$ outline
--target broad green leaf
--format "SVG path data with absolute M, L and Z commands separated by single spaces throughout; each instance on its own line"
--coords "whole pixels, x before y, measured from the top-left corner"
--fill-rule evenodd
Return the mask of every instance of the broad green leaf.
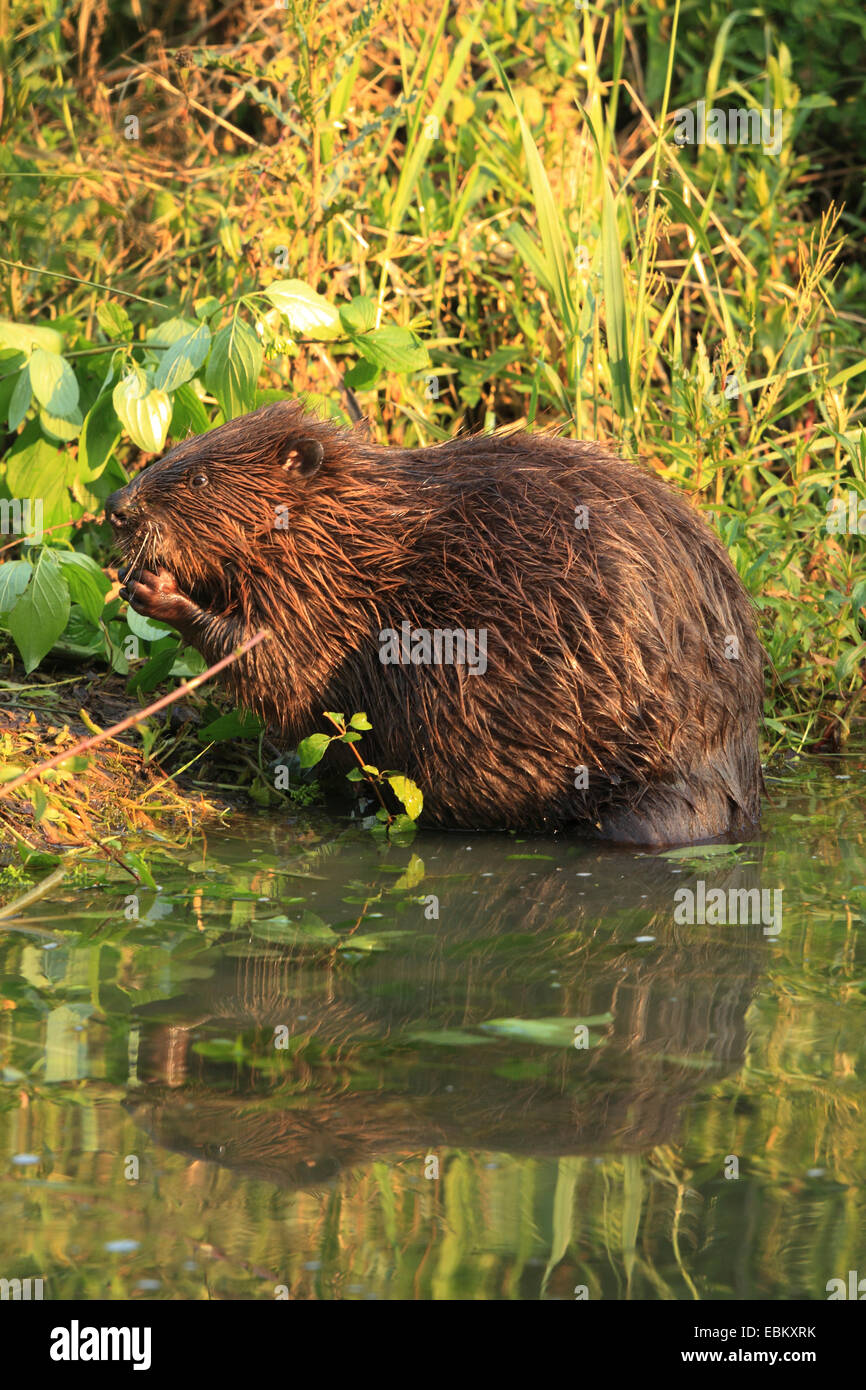
M 535 1044 L 558 1047 L 574 1047 L 575 1028 L 579 1026 L 597 1026 L 612 1022 L 613 1015 L 607 1013 L 585 1018 L 568 1018 L 532 1019 L 509 1018 L 492 1020 L 478 1026 L 484 1031 L 497 1036 Z M 600 1040 L 597 1035 L 590 1035 L 590 1045 L 597 1045 Z
M 340 306 L 339 315 L 342 324 L 346 331 L 353 334 L 365 333 L 375 328 L 377 315 L 377 305 L 375 299 L 365 296 L 356 296 L 349 305 Z
M 165 353 L 155 373 L 154 384 L 159 389 L 171 392 L 194 376 L 205 361 L 211 345 L 211 332 L 206 323 L 200 323 L 194 331 L 178 339 Z
M 429 353 L 417 335 L 409 330 L 395 326 L 387 326 L 353 338 L 353 343 L 362 357 L 369 363 L 377 367 L 402 373 L 419 370 L 430 365 Z
M 149 658 L 135 673 L 130 679 L 127 686 L 128 691 L 133 694 L 149 692 L 169 676 L 180 649 L 180 641 L 176 641 Z
M 215 742 L 238 738 L 256 738 L 262 732 L 264 725 L 261 719 L 249 710 L 234 710 L 217 718 L 198 731 L 198 739 L 203 742 Z
M 147 344 L 152 347 L 169 347 L 182 338 L 194 332 L 198 325 L 198 320 L 177 316 L 166 320 L 148 329 L 145 336 Z
M 391 775 L 387 779 L 395 795 L 403 805 L 409 818 L 414 821 L 418 819 L 423 808 L 423 794 L 412 780 L 402 775 Z
M 73 512 L 73 506 L 67 488 L 69 472 L 75 468 L 75 462 L 66 451 L 55 447 L 41 436 L 35 422 L 31 422 L 19 437 L 6 459 L 6 485 L 12 496 L 23 499 L 39 499 L 42 503 L 42 526 L 47 527 L 68 520 Z
M 177 388 L 172 395 L 172 404 L 173 408 L 169 434 L 172 439 L 183 440 L 191 434 L 200 434 L 210 429 L 210 422 L 207 411 L 192 385 L 186 382 Z
M 299 745 L 297 751 L 301 767 L 306 768 L 312 767 L 320 762 L 331 740 L 329 735 L 322 733 L 315 733 L 302 741 Z
M 372 725 L 367 718 L 366 713 L 360 712 L 352 716 L 350 723 L 351 727 L 358 730 L 367 731 L 372 729 Z
M 657 857 L 676 861 L 683 860 L 690 861 L 695 859 L 710 858 L 718 856 L 726 857 L 741 847 L 735 843 L 705 843 L 696 845 L 680 847 L 671 850 L 659 851 Z
M 29 372 L 29 366 L 25 366 L 19 374 L 9 405 L 8 418 L 8 424 L 10 431 L 15 432 L 24 419 L 30 406 L 32 398 L 32 389 Z
M 9 612 L 15 605 L 18 599 L 28 586 L 33 572 L 33 566 L 29 560 L 8 560 L 0 566 L 0 614 Z
M 77 437 L 81 431 L 83 420 L 80 409 L 76 406 L 68 415 L 62 416 L 54 415 L 42 407 L 39 412 L 39 420 L 42 431 L 50 437 L 61 442 L 69 442 Z
M 111 394 L 105 391 L 95 402 L 85 418 L 79 444 L 79 467 L 81 480 L 88 483 L 99 477 L 104 470 L 121 435 L 121 427 Z
M 50 353 L 59 354 L 63 347 L 63 336 L 56 329 L 33 325 L 20 325 L 7 320 L 0 320 L 0 347 L 6 347 L 28 352 L 35 347 L 42 348 Z
M 133 326 L 126 309 L 119 303 L 115 301 L 106 301 L 99 304 L 96 309 L 96 317 L 103 330 L 112 341 L 124 339 L 130 341 L 133 331 Z
M 105 598 L 111 587 L 110 582 L 96 562 L 86 555 L 77 551 L 63 551 L 57 550 L 56 555 L 69 589 L 72 601 L 79 605 L 88 619 L 93 623 L 98 623 L 102 615 L 105 603 Z
M 55 651 L 85 659 L 95 655 L 103 656 L 107 653 L 104 635 L 98 624 L 91 621 L 80 608 L 76 607 L 73 601 L 69 619 L 65 629 L 55 644 Z
M 329 926 L 313 913 L 304 911 L 299 922 L 293 922 L 284 916 L 270 918 L 265 921 L 252 923 L 250 930 L 253 936 L 258 939 L 286 944 L 301 945 L 307 944 L 318 947 L 340 945 L 340 939 Z
M 77 380 L 70 364 L 58 355 L 37 347 L 31 356 L 29 372 L 32 389 L 37 400 L 50 414 L 63 417 L 76 409 L 79 399 L 79 389 Z
M 263 291 L 264 295 L 280 312 L 295 335 L 317 339 L 328 339 L 338 336 L 341 331 L 340 315 L 333 305 L 304 282 L 295 279 L 276 281 Z
M 370 952 L 387 950 L 398 941 L 416 937 L 414 932 L 401 930 L 392 930 L 379 933 L 370 933 L 349 936 L 340 943 L 340 949 Z
M 8 628 L 18 648 L 28 674 L 35 668 L 61 635 L 69 619 L 70 607 L 69 591 L 55 558 L 48 550 L 42 550 L 34 567 L 30 583 L 9 615 Z
M 141 639 L 152 642 L 173 634 L 173 629 L 166 625 L 152 620 L 138 613 L 129 605 L 126 612 L 126 621 L 130 631 Z
M 361 359 L 345 372 L 344 379 L 345 385 L 355 391 L 363 391 L 373 389 L 380 379 L 381 369 L 373 364 Z
M 263 360 L 263 348 L 256 334 L 240 318 L 235 317 L 231 322 L 220 329 L 214 337 L 205 377 L 207 387 L 216 396 L 226 420 L 242 415 L 254 406 L 256 387 Z

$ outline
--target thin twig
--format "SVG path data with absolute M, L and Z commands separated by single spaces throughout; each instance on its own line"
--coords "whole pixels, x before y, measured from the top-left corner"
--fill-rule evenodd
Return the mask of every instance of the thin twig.
M 43 773 L 107 740 L 114 739 L 117 734 L 143 722 L 147 718 L 192 692 L 209 679 L 244 655 L 270 635 L 268 629 L 262 629 L 227 656 L 190 681 L 186 682 L 175 690 L 143 710 L 139 711 L 98 734 L 91 737 L 39 764 L 0 787 L 0 799 Z

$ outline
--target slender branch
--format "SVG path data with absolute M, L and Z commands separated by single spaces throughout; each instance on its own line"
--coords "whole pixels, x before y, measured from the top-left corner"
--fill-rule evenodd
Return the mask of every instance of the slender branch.
M 143 722 L 147 718 L 187 695 L 270 636 L 268 629 L 262 629 L 227 656 L 199 675 L 143 710 L 139 711 L 116 724 L 39 764 L 0 787 L 0 799 L 49 770 L 107 740 L 114 739 L 117 734 Z

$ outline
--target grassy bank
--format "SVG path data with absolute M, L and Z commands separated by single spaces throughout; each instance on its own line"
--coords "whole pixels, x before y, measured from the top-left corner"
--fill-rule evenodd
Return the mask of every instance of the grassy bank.
M 862 19 L 832 5 L 816 16 L 805 6 L 590 5 L 510 3 L 255 6 L 136 3 L 81 8 L 16 2 L 0 7 L 0 63 L 5 95 L 0 180 L 6 227 L 0 336 L 1 499 L 41 501 L 44 538 L 32 545 L 15 538 L 13 513 L 0 553 L 0 632 L 12 681 L 36 669 L 128 677 L 130 704 L 202 668 L 171 634 L 125 610 L 111 572 L 108 530 L 99 519 L 105 497 L 166 444 L 285 393 L 304 393 L 317 409 L 343 417 L 354 398 L 378 439 L 407 444 L 518 422 L 607 440 L 662 472 L 711 516 L 756 602 L 768 655 L 766 751 L 841 746 L 861 719 L 866 627 L 866 477 L 863 219 Z M 702 109 L 768 113 L 764 143 L 677 142 L 682 107 L 697 117 Z M 268 778 L 253 768 L 242 776 L 262 789 Z

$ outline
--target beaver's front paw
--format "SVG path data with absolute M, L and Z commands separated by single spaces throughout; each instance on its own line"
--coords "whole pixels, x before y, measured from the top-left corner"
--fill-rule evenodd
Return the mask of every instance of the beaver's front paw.
M 199 612 L 197 605 L 180 589 L 174 576 L 168 570 L 133 570 L 119 572 L 123 583 L 120 593 L 138 614 L 174 626 L 187 625 Z

